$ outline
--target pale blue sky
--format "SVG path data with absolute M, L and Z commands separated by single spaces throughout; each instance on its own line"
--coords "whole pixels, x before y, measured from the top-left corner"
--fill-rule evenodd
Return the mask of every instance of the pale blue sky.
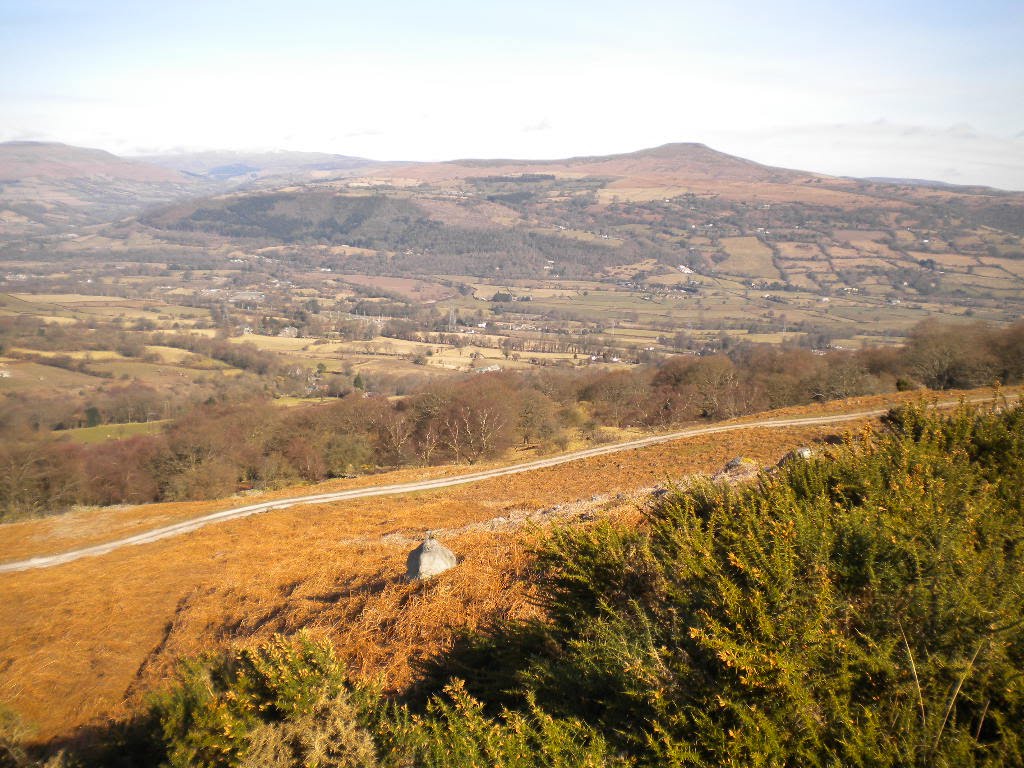
M 125 153 L 208 148 L 321 150 L 386 159 L 445 159 L 470 156 L 548 157 L 627 151 L 670 141 L 700 141 L 756 160 L 840 174 L 922 176 L 1024 189 L 1024 2 L 705 2 L 412 2 L 230 2 L 226 0 L 163 2 L 0 2 L 0 139 L 30 138 L 57 140 Z

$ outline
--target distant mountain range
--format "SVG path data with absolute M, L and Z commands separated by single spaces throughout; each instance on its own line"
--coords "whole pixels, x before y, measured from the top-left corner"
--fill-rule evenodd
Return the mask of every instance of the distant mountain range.
M 122 158 L 101 150 L 81 148 L 61 144 L 32 142 L 0 143 L 0 234 L 7 237 L 20 237 L 54 233 L 119 219 L 155 205 L 187 197 L 212 193 L 219 190 L 181 172 L 149 163 Z
M 152 163 L 122 158 L 102 150 L 76 147 L 57 143 L 19 141 L 0 143 L 0 183 L 17 183 L 32 179 L 69 180 L 78 179 L 120 181 L 147 183 L 180 183 L 184 181 L 182 174 L 166 166 L 160 167 Z
M 260 153 L 227 151 L 206 151 L 202 152 L 141 156 L 133 159 L 165 168 L 220 181 L 248 181 L 273 176 L 285 176 L 298 174 L 314 176 L 318 174 L 351 171 L 379 164 L 374 161 L 363 158 L 324 153 L 281 151 Z
M 905 180 L 853 179 L 767 166 L 695 144 L 671 144 L 630 153 L 549 160 L 467 159 L 431 163 L 389 162 L 314 153 L 204 153 L 132 160 L 63 145 L 0 143 L 0 259 L 9 263 L 60 260 L 81 264 L 170 264 L 232 270 L 240 263 L 280 265 L 283 274 L 376 276 L 419 277 L 455 276 L 460 283 L 595 281 L 660 302 L 666 294 L 700 296 L 699 323 L 745 322 L 748 309 L 767 323 L 783 309 L 806 322 L 839 324 L 845 333 L 881 318 L 902 318 L 943 306 L 984 319 L 1019 317 L 1024 297 L 1024 193 Z M 718 309 L 739 300 L 746 310 Z
M 903 186 L 914 186 L 947 189 L 978 188 L 986 189 L 975 185 L 961 185 L 940 181 L 912 178 L 886 177 L 864 177 L 863 180 L 877 183 L 898 185 Z
M 523 211 L 514 209 L 516 199 L 526 200 L 543 186 L 529 181 L 556 180 L 562 195 L 586 187 L 596 203 L 604 206 L 614 201 L 642 203 L 696 194 L 744 204 L 802 204 L 852 210 L 877 206 L 882 199 L 914 200 L 941 192 L 961 195 L 968 208 L 1019 205 L 1024 195 L 976 187 L 954 187 L 940 183 L 907 179 L 851 179 L 767 166 L 716 151 L 700 143 L 678 143 L 617 155 L 576 157 L 557 160 L 464 159 L 445 162 L 385 162 L 334 154 L 299 152 L 205 152 L 124 158 L 100 150 L 37 142 L 0 142 L 0 236 L 7 238 L 50 234 L 121 219 L 167 204 L 211 198 L 209 203 L 187 204 L 174 210 L 221 207 L 213 198 L 226 193 L 260 195 L 276 189 L 289 189 L 288 195 L 311 199 L 349 187 L 403 189 L 444 222 L 446 215 L 462 225 L 469 223 L 488 228 L 492 223 L 481 207 L 450 210 L 453 195 L 507 208 L 493 216 L 509 221 L 521 221 Z M 1013 210 L 999 212 L 995 219 L 1017 221 Z M 147 220 L 168 222 L 167 213 Z M 417 187 L 430 190 L 420 196 L 410 191 Z
M 105 151 L 46 142 L 0 142 L 0 236 L 31 236 L 120 219 L 155 205 L 193 197 L 215 194 L 246 184 L 258 185 L 268 180 L 299 183 L 323 177 L 331 178 L 380 164 L 365 159 L 318 153 L 282 152 L 259 153 L 208 152 L 125 159 Z

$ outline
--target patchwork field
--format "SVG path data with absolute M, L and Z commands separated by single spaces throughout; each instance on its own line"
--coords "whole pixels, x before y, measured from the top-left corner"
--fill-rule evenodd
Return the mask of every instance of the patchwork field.
M 773 263 L 773 252 L 756 237 L 729 237 L 720 239 L 721 247 L 727 252 L 728 258 L 718 264 L 718 268 L 722 273 L 775 280 L 780 278 L 779 272 Z
M 63 435 L 76 442 L 87 444 L 91 444 L 120 439 L 137 435 L 145 435 L 157 433 L 161 429 L 165 422 L 161 421 L 153 421 L 149 422 L 117 424 L 62 430 Z
M 385 292 L 397 294 L 413 301 L 434 302 L 449 298 L 456 293 L 452 288 L 424 280 L 396 277 L 343 274 L 338 277 L 351 284 L 378 289 Z

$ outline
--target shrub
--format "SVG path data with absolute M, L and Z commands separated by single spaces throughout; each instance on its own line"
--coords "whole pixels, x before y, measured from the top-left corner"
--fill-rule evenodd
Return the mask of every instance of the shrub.
M 610 755 L 603 737 L 575 720 L 557 719 L 541 710 L 531 699 L 524 712 L 505 711 L 497 718 L 486 716 L 482 704 L 467 694 L 460 682 L 447 686 L 442 696 L 432 699 L 425 717 L 414 719 L 403 735 L 404 746 L 393 757 L 402 756 L 403 763 L 434 768 L 537 768 L 592 768 L 629 765 L 625 760 Z
M 174 685 L 152 699 L 153 741 L 161 747 L 161 765 L 257 768 L 369 768 L 412 765 L 436 768 L 549 766 L 553 768 L 590 768 L 621 763 L 607 755 L 604 739 L 574 720 L 556 720 L 532 705 L 523 713 L 509 711 L 494 719 L 456 683 L 432 700 L 424 717 L 411 717 L 405 708 L 387 703 L 373 687 L 350 685 L 329 643 L 302 633 L 292 639 L 281 636 L 235 654 L 195 659 L 181 665 Z
M 511 702 L 524 712 L 531 697 L 556 718 L 577 718 L 647 765 L 842 765 L 909 766 L 1024 765 L 1024 408 L 1018 406 L 975 414 L 965 407 L 946 419 L 920 406 L 891 413 L 885 432 L 807 462 L 792 462 L 746 489 L 706 484 L 688 492 L 670 493 L 652 507 L 642 530 L 603 525 L 560 531 L 539 552 L 539 576 L 547 622 L 503 629 L 475 642 L 466 658 L 485 659 L 493 653 L 516 666 L 497 677 L 485 664 L 459 667 L 469 691 L 484 701 Z
M 355 768 L 375 765 L 373 744 L 362 720 L 367 701 L 377 701 L 375 691 L 350 685 L 330 643 L 302 633 L 291 639 L 279 635 L 264 643 L 229 655 L 191 660 L 180 665 L 175 685 L 153 697 L 150 707 L 159 726 L 159 740 L 166 752 L 166 764 L 172 768 L 206 766 L 342 766 Z

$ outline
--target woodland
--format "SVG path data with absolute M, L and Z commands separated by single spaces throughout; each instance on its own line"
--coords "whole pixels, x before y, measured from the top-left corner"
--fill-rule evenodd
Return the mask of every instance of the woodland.
M 0 520 L 59 513 L 75 506 L 218 498 L 251 489 L 272 489 L 400 467 L 454 462 L 472 464 L 522 452 L 554 452 L 580 441 L 595 445 L 615 439 L 614 428 L 663 429 L 675 425 L 719 420 L 781 407 L 922 387 L 939 390 L 1016 383 L 1024 377 L 1024 325 L 997 327 L 926 322 L 914 329 L 905 347 L 817 353 L 802 347 L 742 344 L 714 354 L 672 356 L 655 364 L 610 371 L 551 370 L 470 374 L 443 382 L 409 383 L 406 394 L 389 396 L 367 390 L 361 378 L 309 404 L 283 410 L 235 377 L 224 387 L 201 387 L 178 399 L 138 383 L 114 383 L 101 394 L 77 398 L 6 397 L 0 404 Z M 271 373 L 280 365 L 273 356 L 245 346 L 200 337 L 159 334 L 152 341 L 182 346 L 232 364 L 254 377 Z M 169 417 L 155 424 L 155 433 L 85 445 L 64 438 L 66 427 L 136 420 L 145 422 L 151 412 Z M 68 358 L 67 365 L 87 365 Z

